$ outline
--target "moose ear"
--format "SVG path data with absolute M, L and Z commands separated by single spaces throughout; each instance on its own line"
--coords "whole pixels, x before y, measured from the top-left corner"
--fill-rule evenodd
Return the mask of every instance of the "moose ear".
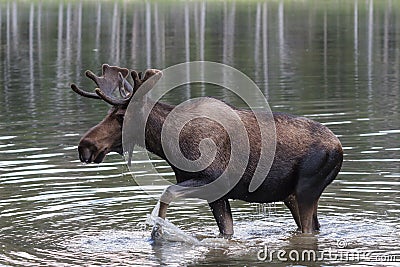
M 162 74 L 163 73 L 159 70 L 155 69 L 149 69 L 145 71 L 144 76 L 142 79 L 144 81 L 145 81 L 151 77 L 155 75 L 156 75 L 156 79 L 157 81 L 161 78 Z
M 154 69 L 149 69 L 145 71 L 144 76 L 142 80 L 143 85 L 147 89 L 143 90 L 147 92 L 150 91 L 161 78 L 162 77 L 162 73 L 160 70 Z

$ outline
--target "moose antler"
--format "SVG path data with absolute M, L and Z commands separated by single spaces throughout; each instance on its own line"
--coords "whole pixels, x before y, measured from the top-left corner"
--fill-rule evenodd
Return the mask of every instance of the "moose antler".
M 125 68 L 121 68 L 116 66 L 110 66 L 107 64 L 102 64 L 102 76 L 98 76 L 89 70 L 85 72 L 85 75 L 96 83 L 96 84 L 100 89 L 102 91 L 107 95 L 111 95 L 119 85 L 118 73 L 120 73 L 123 77 L 127 77 L 129 73 L 129 70 Z M 71 84 L 71 89 L 80 95 L 85 97 L 97 99 L 102 99 L 98 94 L 89 92 L 82 90 L 75 84 Z
M 131 76 L 134 82 L 134 86 L 131 85 L 121 73 L 119 73 L 118 78 L 118 85 L 120 92 L 120 94 L 124 97 L 120 99 L 113 96 L 105 92 L 100 88 L 95 88 L 95 93 L 108 103 L 112 105 L 119 105 L 124 106 L 128 105 L 130 100 L 133 95 L 145 81 L 154 75 L 161 71 L 154 69 L 149 69 L 145 71 L 143 76 L 139 73 L 133 70 L 131 72 Z
M 89 70 L 85 72 L 86 76 L 95 82 L 98 87 L 95 89 L 95 93 L 88 92 L 80 89 L 74 84 L 71 84 L 71 89 L 80 95 L 86 97 L 98 99 L 102 99 L 106 102 L 112 105 L 120 105 L 124 106 L 128 105 L 130 100 L 133 95 L 144 82 L 152 76 L 161 71 L 154 69 L 149 69 L 144 72 L 143 78 L 141 73 L 137 73 L 135 70 L 130 71 L 128 69 L 115 66 L 110 66 L 107 64 L 103 64 L 102 69 L 103 74 L 99 77 Z M 119 92 L 122 98 L 117 98 L 111 95 L 118 87 Z M 134 87 L 126 79 L 129 73 L 129 71 L 134 82 Z

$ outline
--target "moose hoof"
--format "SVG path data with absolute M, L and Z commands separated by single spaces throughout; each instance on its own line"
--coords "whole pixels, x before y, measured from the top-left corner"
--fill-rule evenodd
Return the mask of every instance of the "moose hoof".
M 218 237 L 220 238 L 227 239 L 228 240 L 232 238 L 233 234 L 224 234 L 220 233 Z
M 155 225 L 154 225 L 152 230 L 151 237 L 152 240 L 158 240 L 162 239 L 163 235 L 163 233 L 161 225 L 157 225 L 159 224 Z

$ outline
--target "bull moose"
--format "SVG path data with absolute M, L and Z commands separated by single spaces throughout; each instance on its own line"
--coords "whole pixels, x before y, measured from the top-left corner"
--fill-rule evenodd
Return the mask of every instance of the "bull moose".
M 216 221 L 221 236 L 228 238 L 233 235 L 233 222 L 229 199 L 236 199 L 258 203 L 267 203 L 282 201 L 289 209 L 301 233 L 312 233 L 319 230 L 320 226 L 317 216 L 318 201 L 323 191 L 336 177 L 342 165 L 343 151 L 339 139 L 325 126 L 315 121 L 302 117 L 281 113 L 272 113 L 276 129 L 276 149 L 271 168 L 260 186 L 252 193 L 248 189 L 260 155 L 260 133 L 252 110 L 233 108 L 245 126 L 249 138 L 250 152 L 245 171 L 236 184 L 229 192 L 218 199 L 208 203 Z M 123 155 L 122 136 L 122 128 L 126 111 L 132 98 L 144 82 L 161 71 L 154 69 L 148 69 L 143 74 L 129 69 L 103 64 L 102 69 L 102 76 L 96 76 L 92 71 L 86 71 L 86 76 L 95 82 L 97 86 L 94 93 L 82 90 L 72 83 L 71 88 L 81 96 L 103 100 L 112 105 L 106 117 L 98 124 L 86 132 L 79 142 L 78 149 L 80 161 L 87 163 L 100 163 L 111 150 Z M 182 170 L 170 163 L 167 159 L 161 143 L 161 133 L 164 121 L 175 106 L 159 101 L 152 107 L 145 124 L 145 149 L 166 160 L 175 173 L 177 184 L 185 188 L 192 188 L 209 183 L 217 179 L 229 159 L 230 149 L 230 140 L 222 127 L 214 121 L 201 117 L 190 122 L 182 131 L 179 137 L 180 148 L 186 157 L 193 160 L 199 157 L 199 142 L 205 138 L 211 138 L 217 146 L 217 152 L 214 161 L 204 170 L 193 172 Z M 159 217 L 165 218 L 170 201 L 183 194 L 170 186 L 164 191 L 160 202 Z M 224 102 L 210 98 L 204 98 L 201 103 L 204 107 L 217 111 Z M 154 227 L 151 236 L 155 238 L 161 233 L 160 228 Z M 120 96 L 116 97 L 114 93 L 119 88 Z M 133 84 L 127 82 L 130 74 Z M 206 105 L 211 101 L 213 105 Z M 144 100 L 143 105 L 148 105 Z M 178 112 L 175 116 L 181 116 Z

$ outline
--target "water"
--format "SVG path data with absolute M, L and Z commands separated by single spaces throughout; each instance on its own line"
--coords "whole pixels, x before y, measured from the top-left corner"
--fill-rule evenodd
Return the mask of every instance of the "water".
M 278 266 L 295 265 L 397 265 L 389 255 L 400 255 L 400 163 L 399 75 L 400 67 L 400 6 L 398 1 L 331 1 L 327 3 L 283 1 L 261 2 L 122 2 L 0 2 L 0 9 L 0 239 L 0 265 L 22 266 L 116 265 L 158 266 L 207 265 L 245 266 L 264 265 L 271 260 Z M 94 87 L 83 75 L 86 68 L 98 72 L 102 63 L 116 64 L 140 70 L 150 67 L 163 68 L 188 60 L 209 60 L 225 63 L 237 68 L 252 78 L 268 97 L 272 110 L 307 116 L 323 123 L 338 135 L 344 147 L 345 159 L 341 173 L 323 194 L 320 203 L 321 232 L 312 236 L 299 235 L 288 210 L 280 203 L 262 206 L 232 200 L 235 236 L 228 241 L 218 239 L 218 230 L 206 203 L 196 199 L 174 201 L 168 212 L 169 223 L 183 231 L 178 237 L 190 237 L 201 243 L 166 240 L 155 246 L 149 239 L 151 228 L 146 221 L 164 188 L 156 185 L 146 187 L 147 194 L 137 186 L 120 156 L 110 154 L 101 165 L 84 165 L 79 162 L 76 149 L 80 136 L 106 114 L 108 107 L 103 102 L 81 98 L 68 89 L 72 81 L 87 89 Z M 266 246 L 269 252 L 281 249 L 294 255 L 308 249 L 319 253 L 332 251 L 352 253 L 373 252 L 375 256 L 358 260 L 325 256 L 317 262 L 284 260 L 264 258 Z M 242 103 L 225 91 L 209 86 L 198 86 L 188 90 L 174 91 L 165 98 L 166 102 L 177 103 L 189 97 L 211 95 L 238 106 Z M 173 179 L 165 163 L 154 157 L 154 164 Z

